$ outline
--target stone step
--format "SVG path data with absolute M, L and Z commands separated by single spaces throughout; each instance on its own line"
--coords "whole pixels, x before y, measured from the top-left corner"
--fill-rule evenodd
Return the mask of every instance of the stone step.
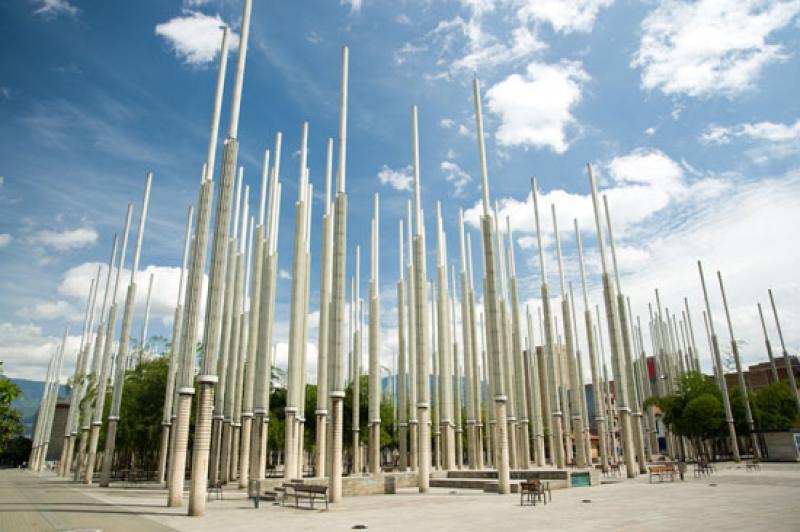
M 497 493 L 499 485 L 498 480 L 487 478 L 443 478 L 441 479 L 430 479 L 430 486 L 434 487 L 454 489 L 476 489 L 491 493 Z M 519 493 L 519 483 L 512 481 L 510 485 L 512 493 Z
M 559 480 L 566 481 L 569 477 L 570 472 L 565 470 L 551 470 L 511 470 L 509 475 L 511 480 Z M 497 480 L 497 473 L 495 470 L 449 470 L 447 473 L 447 479 L 470 479 Z

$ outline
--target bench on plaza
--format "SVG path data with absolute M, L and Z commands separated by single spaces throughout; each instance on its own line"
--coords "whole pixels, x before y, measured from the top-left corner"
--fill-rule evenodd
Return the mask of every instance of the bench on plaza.
M 754 470 L 752 471 L 759 470 L 760 472 L 760 463 L 759 459 L 755 458 L 749 460 L 746 460 L 745 466 L 746 464 L 746 471 L 749 471 Z
M 209 483 L 207 490 L 207 497 L 210 499 L 212 493 L 215 494 L 215 500 L 223 500 L 223 483 L 220 481 L 213 483 Z
M 669 464 L 649 466 L 648 468 L 649 472 L 649 482 L 652 483 L 654 478 L 658 477 L 659 482 L 663 482 L 666 478 L 670 478 L 671 482 L 675 480 L 676 470 L 674 464 L 668 463 Z
M 328 485 L 319 485 L 291 482 L 282 484 L 284 496 L 284 500 L 289 497 L 294 497 L 295 501 L 295 506 L 299 508 L 300 500 L 308 500 L 312 511 L 314 508 L 314 501 L 319 500 L 324 501 L 326 510 L 328 509 Z
M 608 467 L 606 474 L 610 476 L 610 475 L 614 474 L 616 476 L 621 476 L 621 472 L 619 463 L 617 462 L 609 462 Z
M 698 459 L 694 465 L 694 476 L 699 477 L 703 475 L 709 476 L 715 472 L 714 465 L 704 459 Z
M 520 483 L 520 505 L 530 504 L 535 506 L 537 500 L 544 503 L 546 506 L 548 497 L 549 496 L 551 502 L 552 500 L 552 494 L 549 487 L 549 483 L 544 483 L 537 479 L 531 479 Z

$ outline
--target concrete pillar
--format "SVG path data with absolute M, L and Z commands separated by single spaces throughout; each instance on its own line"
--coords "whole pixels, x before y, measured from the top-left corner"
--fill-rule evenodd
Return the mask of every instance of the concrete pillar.
M 319 321 L 317 375 L 316 436 L 315 456 L 316 476 L 325 476 L 328 469 L 326 460 L 327 456 L 328 435 L 328 348 L 330 325 L 329 317 L 332 279 L 333 215 L 331 199 L 332 185 L 333 138 L 328 138 L 327 143 L 325 180 L 326 186 L 324 209 L 322 223 L 322 247 L 321 251 Z
M 209 443 L 214 394 L 219 378 L 215 375 L 217 358 L 219 354 L 219 340 L 222 323 L 222 308 L 224 288 L 227 237 L 229 228 L 234 174 L 238 156 L 238 125 L 242 87 L 247 49 L 252 0 L 244 0 L 243 14 L 236 73 L 232 94 L 231 115 L 228 137 L 225 143 L 215 219 L 215 229 L 212 249 L 208 297 L 206 308 L 206 323 L 203 359 L 200 374 L 197 379 L 200 388 L 198 400 L 193 453 L 192 477 L 188 512 L 190 516 L 202 516 L 205 512 L 208 478 Z
M 545 395 L 545 408 L 550 411 L 550 445 L 549 450 L 552 464 L 562 470 L 565 466 L 565 451 L 563 443 L 564 437 L 562 423 L 561 403 L 556 380 L 555 353 L 554 354 L 555 341 L 553 333 L 550 299 L 544 257 L 538 206 L 538 192 L 535 178 L 532 178 L 531 183 L 539 255 L 540 271 L 542 281 L 541 288 L 541 295 L 544 323 L 544 353 L 545 367 L 543 368 L 547 375 L 547 383 L 548 389 Z
M 698 260 L 698 268 L 706 306 L 706 312 L 708 317 L 707 321 L 711 335 L 712 351 L 719 375 L 719 384 L 726 416 L 726 420 L 728 428 L 731 451 L 735 462 L 741 462 L 735 425 L 731 409 L 727 385 L 725 380 L 718 342 L 716 334 L 714 330 L 714 326 L 701 262 Z
M 204 279 L 214 182 L 213 182 L 219 123 L 227 64 L 229 31 L 226 26 L 223 31 L 220 59 L 217 78 L 206 161 L 202 174 L 197 207 L 198 214 L 191 256 L 184 308 L 185 313 L 180 336 L 180 364 L 176 382 L 178 391 L 176 414 L 172 429 L 174 433 L 172 459 L 169 465 L 167 506 L 178 507 L 182 505 L 187 453 L 188 436 L 192 397 L 194 393 L 194 373 L 201 292 Z M 237 146 L 234 142 L 229 149 L 226 145 L 225 150 L 236 150 Z
M 138 271 L 140 257 L 149 202 L 149 197 L 152 180 L 152 173 L 147 173 L 144 196 L 137 234 L 137 240 L 131 272 L 131 277 L 126 297 L 116 363 L 111 406 L 108 418 L 101 482 L 101 486 L 109 486 L 111 471 L 114 458 L 115 442 L 117 425 L 119 420 L 122 395 L 129 353 L 129 346 L 136 291 L 135 275 Z
M 406 471 L 409 466 L 408 441 L 408 405 L 406 347 L 406 315 L 404 269 L 404 239 L 403 222 L 402 218 L 399 222 L 398 255 L 399 264 L 397 290 L 398 336 L 398 365 L 397 369 L 398 379 L 398 426 L 399 448 L 399 467 L 401 471 Z M 414 376 L 409 376 L 413 380 Z
M 416 343 L 416 304 L 415 300 L 416 294 L 415 285 L 413 239 L 414 233 L 411 203 L 410 199 L 407 203 L 407 223 L 408 227 L 407 236 L 408 261 L 407 268 L 407 297 L 408 301 L 407 306 L 408 318 L 407 322 L 408 344 L 408 355 L 409 395 L 408 401 L 409 407 L 409 458 L 411 471 L 418 471 L 419 461 L 418 442 L 419 444 L 417 410 L 417 366 Z
M 342 67 L 339 136 L 339 149 L 337 183 L 337 191 L 334 215 L 335 224 L 334 235 L 331 308 L 328 375 L 332 414 L 330 452 L 329 498 L 333 502 L 340 502 L 342 497 L 342 444 L 344 384 L 343 380 L 343 364 L 346 261 L 346 229 L 347 199 L 345 191 L 347 104 L 348 50 L 345 46 L 342 51 Z
M 758 303 L 758 308 L 760 320 L 765 341 L 765 345 L 769 360 L 772 378 L 772 382 L 779 382 L 777 367 L 775 362 L 771 345 L 766 327 L 762 308 L 760 303 Z
M 768 292 L 778 334 L 781 345 L 784 363 L 791 390 L 792 390 L 798 410 L 800 412 L 800 394 L 798 391 L 793 368 L 785 344 L 779 320 L 775 302 L 771 288 Z
M 579 378 L 577 367 L 578 361 L 575 353 L 576 349 L 573 334 L 573 324 L 570 303 L 565 287 L 560 239 L 557 222 L 557 218 L 555 205 L 551 205 L 557 253 L 560 285 L 562 300 L 561 304 L 564 333 L 566 348 L 566 364 L 569 369 L 570 388 L 572 404 L 571 409 L 574 428 L 576 455 L 576 466 L 580 468 L 587 467 L 587 458 L 585 452 L 585 446 L 581 440 L 584 436 L 582 404 L 580 397 L 583 393 L 583 384 Z M 568 375 L 564 373 L 563 378 L 565 381 Z
M 481 220 L 485 279 L 484 299 L 487 315 L 488 356 L 493 367 L 492 373 L 495 383 L 494 395 L 497 439 L 499 446 L 496 451 L 496 467 L 498 474 L 498 491 L 501 495 L 510 493 L 509 449 L 508 444 L 506 406 L 507 399 L 501 358 L 500 315 L 498 307 L 495 249 L 492 218 L 490 212 L 488 180 L 482 118 L 479 82 L 476 77 L 473 81 L 473 90 L 482 187 L 482 216 Z
M 619 318 L 615 304 L 615 296 L 608 272 L 602 226 L 600 220 L 600 215 L 595 182 L 590 165 L 586 164 L 590 182 L 598 241 L 600 247 L 601 261 L 603 272 L 603 289 L 611 351 L 611 361 L 615 384 L 615 391 L 622 443 L 623 458 L 625 463 L 627 476 L 632 479 L 638 474 L 634 469 L 634 456 L 633 439 L 627 391 L 627 381 Z
M 374 214 L 371 231 L 371 276 L 369 288 L 369 298 L 370 302 L 369 313 L 369 380 L 368 413 L 369 430 L 368 447 L 368 463 L 370 473 L 377 474 L 381 472 L 380 461 L 380 440 L 381 428 L 380 405 L 380 389 L 381 385 L 380 372 L 380 330 L 379 265 L 379 198 L 377 192 L 374 196 Z
M 428 313 L 427 280 L 425 250 L 425 241 L 420 193 L 419 164 L 419 153 L 417 107 L 412 106 L 412 162 L 414 182 L 414 200 L 415 230 L 413 242 L 414 274 L 415 335 L 417 368 L 416 378 L 417 390 L 418 454 L 418 469 L 419 473 L 418 488 L 421 494 L 429 491 L 431 459 L 430 434 L 430 397 L 429 374 L 430 332 L 428 325 L 430 317 Z
M 98 267 L 97 277 L 90 282 L 90 292 L 85 315 L 84 324 L 80 347 L 73 377 L 73 391 L 71 395 L 64 435 L 64 439 L 58 473 L 62 478 L 69 474 L 71 467 L 75 441 L 73 430 L 77 434 L 80 398 L 82 397 L 86 370 L 90 353 L 96 297 L 100 281 L 101 267 Z
M 616 297 L 617 311 L 619 321 L 620 337 L 622 341 L 622 352 L 624 356 L 624 371 L 631 415 L 631 427 L 636 456 L 638 460 L 640 474 L 647 474 L 645 455 L 641 403 L 633 371 L 633 356 L 634 352 L 630 333 L 631 327 L 631 318 L 627 311 L 625 303 L 625 297 L 622 292 L 616 254 L 616 250 L 607 198 L 604 194 L 603 199 L 607 225 L 617 293 Z
M 725 291 L 720 271 L 716 271 L 722 296 L 723 304 L 730 337 L 731 346 L 736 366 L 739 388 L 745 407 L 745 414 L 746 422 L 750 431 L 750 436 L 753 453 L 756 458 L 761 458 L 761 453 L 757 434 L 755 432 L 755 427 L 751 409 L 749 397 L 742 370 L 738 347 L 734 334 Z

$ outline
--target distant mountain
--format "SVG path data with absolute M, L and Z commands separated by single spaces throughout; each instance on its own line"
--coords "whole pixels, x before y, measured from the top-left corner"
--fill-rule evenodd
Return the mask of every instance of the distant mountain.
M 24 434 L 30 437 L 44 389 L 44 382 L 25 379 L 13 378 L 8 379 L 18 386 L 22 392 L 20 397 L 16 400 L 12 402 L 12 406 L 18 410 L 21 414 L 24 427 Z M 70 394 L 70 388 L 61 384 L 59 391 L 59 398 L 69 398 Z

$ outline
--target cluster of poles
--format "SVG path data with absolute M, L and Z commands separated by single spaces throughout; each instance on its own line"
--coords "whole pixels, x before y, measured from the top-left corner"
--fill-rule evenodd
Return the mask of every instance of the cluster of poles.
M 398 228 L 396 412 L 399 468 L 418 472 L 419 491 L 428 492 L 431 469 L 496 469 L 501 493 L 510 493 L 510 470 L 537 467 L 594 467 L 589 414 L 582 361 L 588 356 L 600 468 L 623 461 L 629 478 L 646 471 L 646 464 L 658 450 L 655 409 L 645 406 L 648 397 L 675 392 L 682 373 L 701 369 L 687 299 L 679 317 L 662 307 L 659 293 L 650 309 L 649 333 L 657 384 L 652 386 L 640 316 L 634 316 L 621 285 L 608 200 L 598 195 L 591 167 L 587 165 L 602 272 L 602 294 L 613 387 L 608 376 L 599 305 L 590 305 L 580 229 L 574 220 L 585 337 L 581 342 L 572 283 L 566 279 L 555 206 L 551 206 L 559 279 L 557 297 L 548 286 L 536 179 L 531 179 L 532 211 L 538 242 L 541 306 L 538 310 L 539 336 L 535 338 L 532 308 L 521 309 L 510 219 L 501 220 L 490 199 L 479 80 L 473 86 L 481 182 L 480 244 L 483 262 L 482 306 L 475 289 L 471 232 L 465 230 L 463 212 L 458 210 L 459 272 L 448 259 L 441 204 L 436 203 L 436 256 L 432 282 L 427 272 L 426 233 L 420 193 L 418 111 L 411 108 L 411 144 L 414 192 Z M 182 506 L 189 472 L 188 514 L 204 515 L 208 485 L 235 481 L 243 488 L 266 475 L 281 200 L 281 132 L 264 155 L 257 215 L 249 213 L 249 192 L 238 164 L 238 127 L 252 0 L 245 0 L 230 110 L 230 123 L 216 184 L 213 180 L 230 33 L 224 28 L 206 161 L 202 167 L 197 206 L 188 210 L 177 304 L 175 308 L 157 476 L 167 487 L 167 505 Z M 292 258 L 284 460 L 285 479 L 303 477 L 305 416 L 316 415 L 316 439 L 312 455 L 317 476 L 327 478 L 331 501 L 341 501 L 345 437 L 344 400 L 347 380 L 352 387 L 352 472 L 381 473 L 381 384 L 379 199 L 375 194 L 371 233 L 371 270 L 368 295 L 368 444 L 365 458 L 360 451 L 359 388 L 364 305 L 360 293 L 360 248 L 356 248 L 349 307 L 346 302 L 348 200 L 345 187 L 348 91 L 348 48 L 342 50 L 339 133 L 335 168 L 333 138 L 327 140 L 320 262 L 316 410 L 305 412 L 306 369 L 310 304 L 312 186 L 307 165 L 308 123 L 302 127 Z M 137 275 L 153 174 L 147 174 L 120 333 L 116 342 L 117 294 L 126 257 L 133 206 L 128 204 L 120 248 L 116 235 L 103 282 L 101 268 L 91 283 L 58 473 L 91 485 L 100 463 L 100 486 L 110 485 L 125 373 L 129 360 Z M 68 331 L 50 363 L 30 463 L 38 471 L 46 455 Z M 702 266 L 698 263 L 706 305 L 704 315 L 717 379 L 723 393 L 733 456 L 740 457 Z M 745 386 L 721 276 L 719 282 L 741 388 Z M 668 454 L 691 455 L 691 443 L 668 434 Z M 205 273 L 209 273 L 199 365 L 195 369 Z M 792 389 L 797 392 L 771 291 L 770 298 Z M 190 412 L 196 408 L 192 451 L 188 450 Z M 103 419 L 107 385 L 112 387 L 109 414 Z M 102 423 L 106 424 L 105 449 L 98 451 Z M 776 379 L 777 373 L 765 325 L 766 344 Z M 99 314 L 94 311 L 101 283 L 104 287 Z M 345 343 L 349 343 L 349 375 L 345 374 Z

